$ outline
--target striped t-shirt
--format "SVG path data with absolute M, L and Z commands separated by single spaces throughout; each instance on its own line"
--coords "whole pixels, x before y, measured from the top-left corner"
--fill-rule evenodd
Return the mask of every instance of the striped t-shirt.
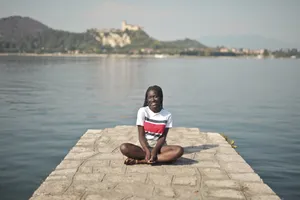
M 157 113 L 154 113 L 148 106 L 146 107 L 142 107 L 138 110 L 137 117 L 136 125 L 139 125 L 144 126 L 146 140 L 158 140 L 160 136 L 162 136 L 165 130 L 165 128 L 171 128 L 173 124 L 172 116 L 171 113 L 164 109 Z

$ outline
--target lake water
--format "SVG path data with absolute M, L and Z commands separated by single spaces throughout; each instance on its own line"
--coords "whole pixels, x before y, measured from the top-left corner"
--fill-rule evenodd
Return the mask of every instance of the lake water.
M 192 58 L 186 59 L 174 58 L 164 59 L 68 58 L 14 57 L 0 57 L 0 200 L 28 199 L 46 177 L 60 162 L 87 129 L 101 129 L 118 125 L 134 125 L 137 111 L 144 101 L 144 93 L 149 85 L 157 84 L 161 86 L 164 92 L 164 107 L 172 112 L 175 126 L 196 127 L 203 131 L 224 133 L 237 142 L 237 150 L 272 189 L 284 200 L 300 199 L 300 70 L 300 60 L 269 60 L 214 58 Z

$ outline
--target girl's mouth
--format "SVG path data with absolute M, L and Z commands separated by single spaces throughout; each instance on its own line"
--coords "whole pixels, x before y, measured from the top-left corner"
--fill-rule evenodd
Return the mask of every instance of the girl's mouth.
M 155 102 L 151 103 L 152 106 L 156 107 L 158 104 Z

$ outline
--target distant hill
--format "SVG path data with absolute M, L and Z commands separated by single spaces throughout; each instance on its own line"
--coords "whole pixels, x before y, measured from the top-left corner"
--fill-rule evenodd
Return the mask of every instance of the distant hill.
M 28 17 L 14 16 L 10 16 L 12 17 L 2 18 L 0 20 L 0 37 L 2 40 L 6 40 L 8 41 L 13 40 L 18 41 L 27 36 L 35 35 L 39 33 L 49 29 L 47 26 L 35 20 Z
M 9 17 L 0 19 L 0 52 L 18 52 L 41 53 L 64 52 L 68 50 L 74 50 L 78 49 L 82 50 L 86 50 L 94 48 L 97 46 L 97 41 L 92 36 L 87 33 L 74 33 L 60 30 L 56 30 L 49 27 L 38 21 L 28 17 L 14 16 Z
M 258 35 L 226 35 L 224 36 L 205 36 L 200 38 L 199 40 L 203 42 L 205 44 L 209 46 L 223 46 L 235 48 L 245 48 L 256 49 L 260 49 L 264 48 L 273 50 L 283 48 L 299 48 L 300 44 L 290 44 L 286 42 L 276 39 L 272 38 L 268 38 Z
M 205 45 L 201 43 L 196 40 L 194 40 L 186 38 L 186 39 L 171 41 L 167 42 L 163 42 L 163 44 L 172 48 L 206 48 L 206 46 Z
M 87 53 L 116 52 L 120 52 L 124 53 L 145 48 L 152 48 L 156 50 L 173 49 L 181 51 L 186 48 L 205 48 L 205 46 L 199 42 L 195 40 L 188 39 L 172 41 L 160 41 L 150 36 L 142 30 L 136 31 L 128 31 L 130 30 L 123 31 L 114 29 L 103 31 L 94 29 L 90 29 L 82 33 L 76 33 L 60 30 L 53 29 L 36 20 L 35 20 L 28 17 L 14 16 L 0 19 L 0 52 L 22 52 L 35 53 L 58 52 L 65 52 L 78 50 Z

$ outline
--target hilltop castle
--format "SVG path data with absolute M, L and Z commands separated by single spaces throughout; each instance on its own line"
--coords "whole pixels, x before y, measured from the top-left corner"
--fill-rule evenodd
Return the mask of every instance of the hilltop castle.
M 132 31 L 137 31 L 142 29 L 143 28 L 137 25 L 126 24 L 128 23 L 124 20 L 123 22 L 122 20 L 122 31 L 125 31 L 126 29 Z

